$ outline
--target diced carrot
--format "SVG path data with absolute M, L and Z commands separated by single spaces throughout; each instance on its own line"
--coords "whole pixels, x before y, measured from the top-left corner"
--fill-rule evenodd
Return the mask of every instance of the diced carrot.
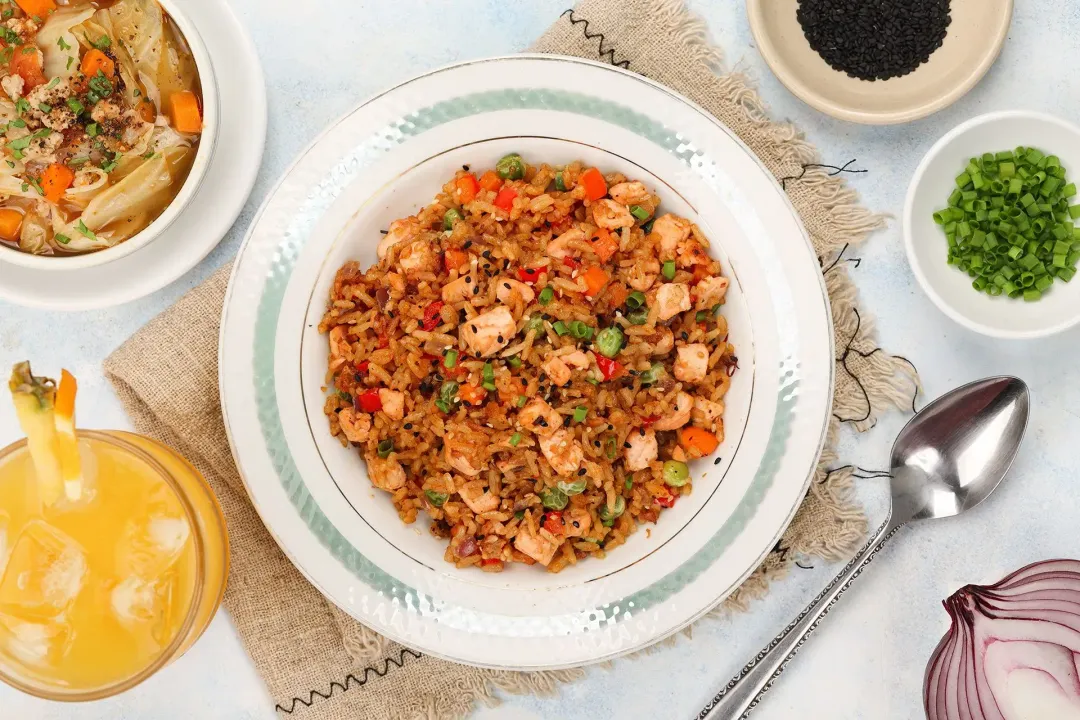
M 173 125 L 177 131 L 185 133 L 201 133 L 203 128 L 203 122 L 197 97 L 190 91 L 173 92 L 170 97 L 170 102 Z
M 480 188 L 479 180 L 471 173 L 458 178 L 455 182 L 458 201 L 462 204 L 473 202 Z
M 50 202 L 59 203 L 67 189 L 73 184 L 75 177 L 74 171 L 64 164 L 58 163 L 51 163 L 42 174 L 40 181 L 45 198 Z
M 141 119 L 146 122 L 152 123 L 156 120 L 157 114 L 155 106 L 149 100 L 144 100 L 138 104 L 137 111 Z
M 444 254 L 444 265 L 448 274 L 451 270 L 458 269 L 469 262 L 469 254 L 463 250 L 455 249 L 447 249 Z
M 479 186 L 486 190 L 497 191 L 502 187 L 503 181 L 494 171 L 487 171 L 479 178 Z
M 494 204 L 508 213 L 512 210 L 513 202 L 518 196 L 515 190 L 507 187 L 500 190 L 495 199 Z
M 50 13 L 56 10 L 57 6 L 54 0 L 16 0 L 17 5 L 29 16 L 37 16 L 43 19 Z
M 462 401 L 474 406 L 481 404 L 486 396 L 487 391 L 478 386 L 470 384 L 464 384 L 459 387 L 458 396 Z
M 719 444 L 717 437 L 712 433 L 704 429 L 690 426 L 682 429 L 680 433 L 680 443 L 686 450 L 700 453 L 701 457 L 707 456 L 711 454 L 715 451 Z
M 602 261 L 606 263 L 614 254 L 619 248 L 619 243 L 607 229 L 599 228 L 593 233 L 592 242 L 592 249 Z
M 45 83 L 47 79 L 43 71 L 43 57 L 41 51 L 33 44 L 17 47 L 11 57 L 10 66 L 11 73 L 19 75 L 24 80 L 24 95 L 34 88 Z
M 88 78 L 94 78 L 100 70 L 106 77 L 111 78 L 115 77 L 115 62 L 100 50 L 94 48 L 85 53 L 81 61 L 80 70 L 82 74 Z
M 10 241 L 15 241 L 19 239 L 20 231 L 23 218 L 23 214 L 15 209 L 9 208 L 0 209 L 0 238 Z
M 608 190 L 606 181 L 598 169 L 594 168 L 589 168 L 580 176 L 580 183 L 584 186 L 587 199 L 593 201 L 601 199 L 606 195 Z
M 617 308 L 622 306 L 626 301 L 629 295 L 629 292 L 623 283 L 616 283 L 609 289 L 609 301 L 611 304 L 612 308 Z
M 585 282 L 587 287 L 585 294 L 590 297 L 595 297 L 607 283 L 610 278 L 606 272 L 597 266 L 591 266 L 580 273 Z

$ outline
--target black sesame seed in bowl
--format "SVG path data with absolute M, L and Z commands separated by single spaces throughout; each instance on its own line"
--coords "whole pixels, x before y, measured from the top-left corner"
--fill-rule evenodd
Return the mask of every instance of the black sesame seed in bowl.
M 840 119 L 867 124 L 896 124 L 922 118 L 949 106 L 974 87 L 994 63 L 1008 35 L 1014 0 L 745 0 L 755 46 L 776 76 L 792 93 L 816 109 Z

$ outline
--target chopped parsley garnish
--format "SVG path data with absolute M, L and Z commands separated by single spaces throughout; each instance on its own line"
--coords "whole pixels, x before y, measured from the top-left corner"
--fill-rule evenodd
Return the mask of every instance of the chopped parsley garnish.
M 113 171 L 117 167 L 118 161 L 122 156 L 120 152 L 114 152 L 111 160 L 105 163 L 101 167 L 102 171 L 109 173 Z
M 29 111 L 31 107 L 28 101 L 24 98 L 19 98 L 15 104 L 16 111 L 21 115 Z
M 22 192 L 26 192 L 30 189 L 28 184 L 24 182 L 21 186 L 21 190 Z
M 69 50 L 72 46 L 66 42 L 62 36 L 59 36 L 57 43 L 58 47 L 63 51 Z
M 0 16 L 4 19 L 8 19 L 14 16 L 14 12 L 12 9 L 5 9 Z
M 9 44 L 19 44 L 21 40 L 20 36 L 12 30 L 4 26 L 0 31 L 0 39 Z
M 67 164 L 71 166 L 76 167 L 80 166 L 90 161 L 90 158 L 87 156 L 82 156 L 69 159 Z
M 85 106 L 77 99 L 73 97 L 67 99 L 66 103 L 68 107 L 76 116 L 81 115 L 85 110 Z
M 95 76 L 90 79 L 88 83 L 89 89 L 87 96 L 88 100 L 92 105 L 112 95 L 114 91 L 114 87 L 111 81 L 107 77 L 102 70 L 99 70 Z
M 26 123 L 23 119 L 19 118 L 11 122 L 10 126 L 17 128 L 26 128 Z
M 14 48 L 9 46 L 10 47 L 4 47 L 0 52 L 0 63 L 5 64 L 10 63 L 13 57 L 14 53 Z
M 51 89 L 55 87 L 60 83 L 61 79 L 60 77 L 54 77 L 47 86 L 46 89 Z
M 141 156 L 145 159 L 152 159 L 155 157 L 156 153 L 152 150 L 151 150 Z
M 37 108 L 43 113 L 47 114 L 51 113 L 53 108 L 49 105 L 45 103 L 40 103 Z
M 86 131 L 89 137 L 93 138 L 97 136 L 100 132 L 100 126 L 96 123 L 92 123 L 86 126 Z
M 28 181 L 40 195 L 44 196 L 45 194 L 39 180 L 33 178 Z
M 5 163 L 10 167 L 8 168 L 14 169 L 16 166 L 14 162 L 9 160 Z
M 50 128 L 46 127 L 34 133 L 31 137 L 36 139 L 43 138 L 50 136 L 53 132 Z
M 70 243 L 71 238 L 65 235 L 60 233 L 56 233 L 54 237 L 57 242 L 65 245 Z
M 7 147 L 13 150 L 24 150 L 28 148 L 32 140 L 32 136 L 27 136 L 10 141 L 7 143 Z
M 22 51 L 23 54 L 34 54 L 38 49 L 34 46 L 25 46 Z
M 141 92 L 138 88 L 136 88 L 133 93 L 134 97 L 141 97 L 142 93 Z
M 37 15 L 33 15 L 32 18 L 36 24 L 40 25 L 43 23 L 43 19 L 41 16 Z
M 73 56 L 69 56 L 67 62 L 66 69 L 70 70 L 72 65 L 73 65 L 75 59 Z
M 77 228 L 80 233 L 86 237 L 91 240 L 97 240 L 96 236 L 93 232 L 88 229 L 83 220 L 80 219 L 79 223 Z
M 103 52 L 111 47 L 111 39 L 106 35 L 104 35 L 96 41 L 92 43 L 94 47 Z

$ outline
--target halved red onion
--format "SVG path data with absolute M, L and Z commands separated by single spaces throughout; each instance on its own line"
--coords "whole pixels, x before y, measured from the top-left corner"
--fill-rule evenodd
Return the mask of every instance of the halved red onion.
M 929 720 L 1080 720 L 1080 560 L 1053 560 L 1024 567 L 991 586 L 968 585 L 960 589 L 943 603 L 952 621 L 948 634 L 942 638 L 928 664 L 924 682 L 924 708 Z

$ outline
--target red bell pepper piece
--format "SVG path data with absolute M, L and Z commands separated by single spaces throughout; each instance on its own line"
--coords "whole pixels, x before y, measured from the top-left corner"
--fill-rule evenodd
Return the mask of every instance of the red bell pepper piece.
M 356 365 L 356 373 L 365 373 L 369 370 L 370 363 L 369 361 L 364 361 Z
M 441 309 L 444 305 L 444 301 L 436 301 L 425 307 L 422 325 L 424 330 L 429 331 L 433 330 L 441 324 L 442 320 L 440 314 Z
M 527 284 L 534 284 L 538 281 L 542 274 L 546 272 L 546 268 L 520 268 L 516 271 L 519 280 Z
M 543 527 L 554 535 L 559 536 L 565 534 L 565 524 L 561 511 L 550 511 L 544 516 Z
M 375 412 L 382 409 L 382 404 L 377 389 L 372 389 L 356 396 L 354 404 L 357 409 L 366 412 Z
M 596 360 L 597 365 L 601 372 L 605 381 L 620 377 L 624 372 L 624 368 L 622 364 L 597 353 L 593 353 Z
M 577 259 L 573 257 L 568 256 L 563 259 L 563 264 L 573 270 L 580 268 L 581 262 Z
M 501 209 L 509 213 L 512 208 L 513 202 L 518 196 L 516 192 L 513 188 L 503 187 L 498 193 L 494 201 L 494 204 Z
M 674 506 L 677 496 L 672 494 L 668 494 L 666 495 L 655 497 L 655 502 L 662 507 L 670 509 Z

